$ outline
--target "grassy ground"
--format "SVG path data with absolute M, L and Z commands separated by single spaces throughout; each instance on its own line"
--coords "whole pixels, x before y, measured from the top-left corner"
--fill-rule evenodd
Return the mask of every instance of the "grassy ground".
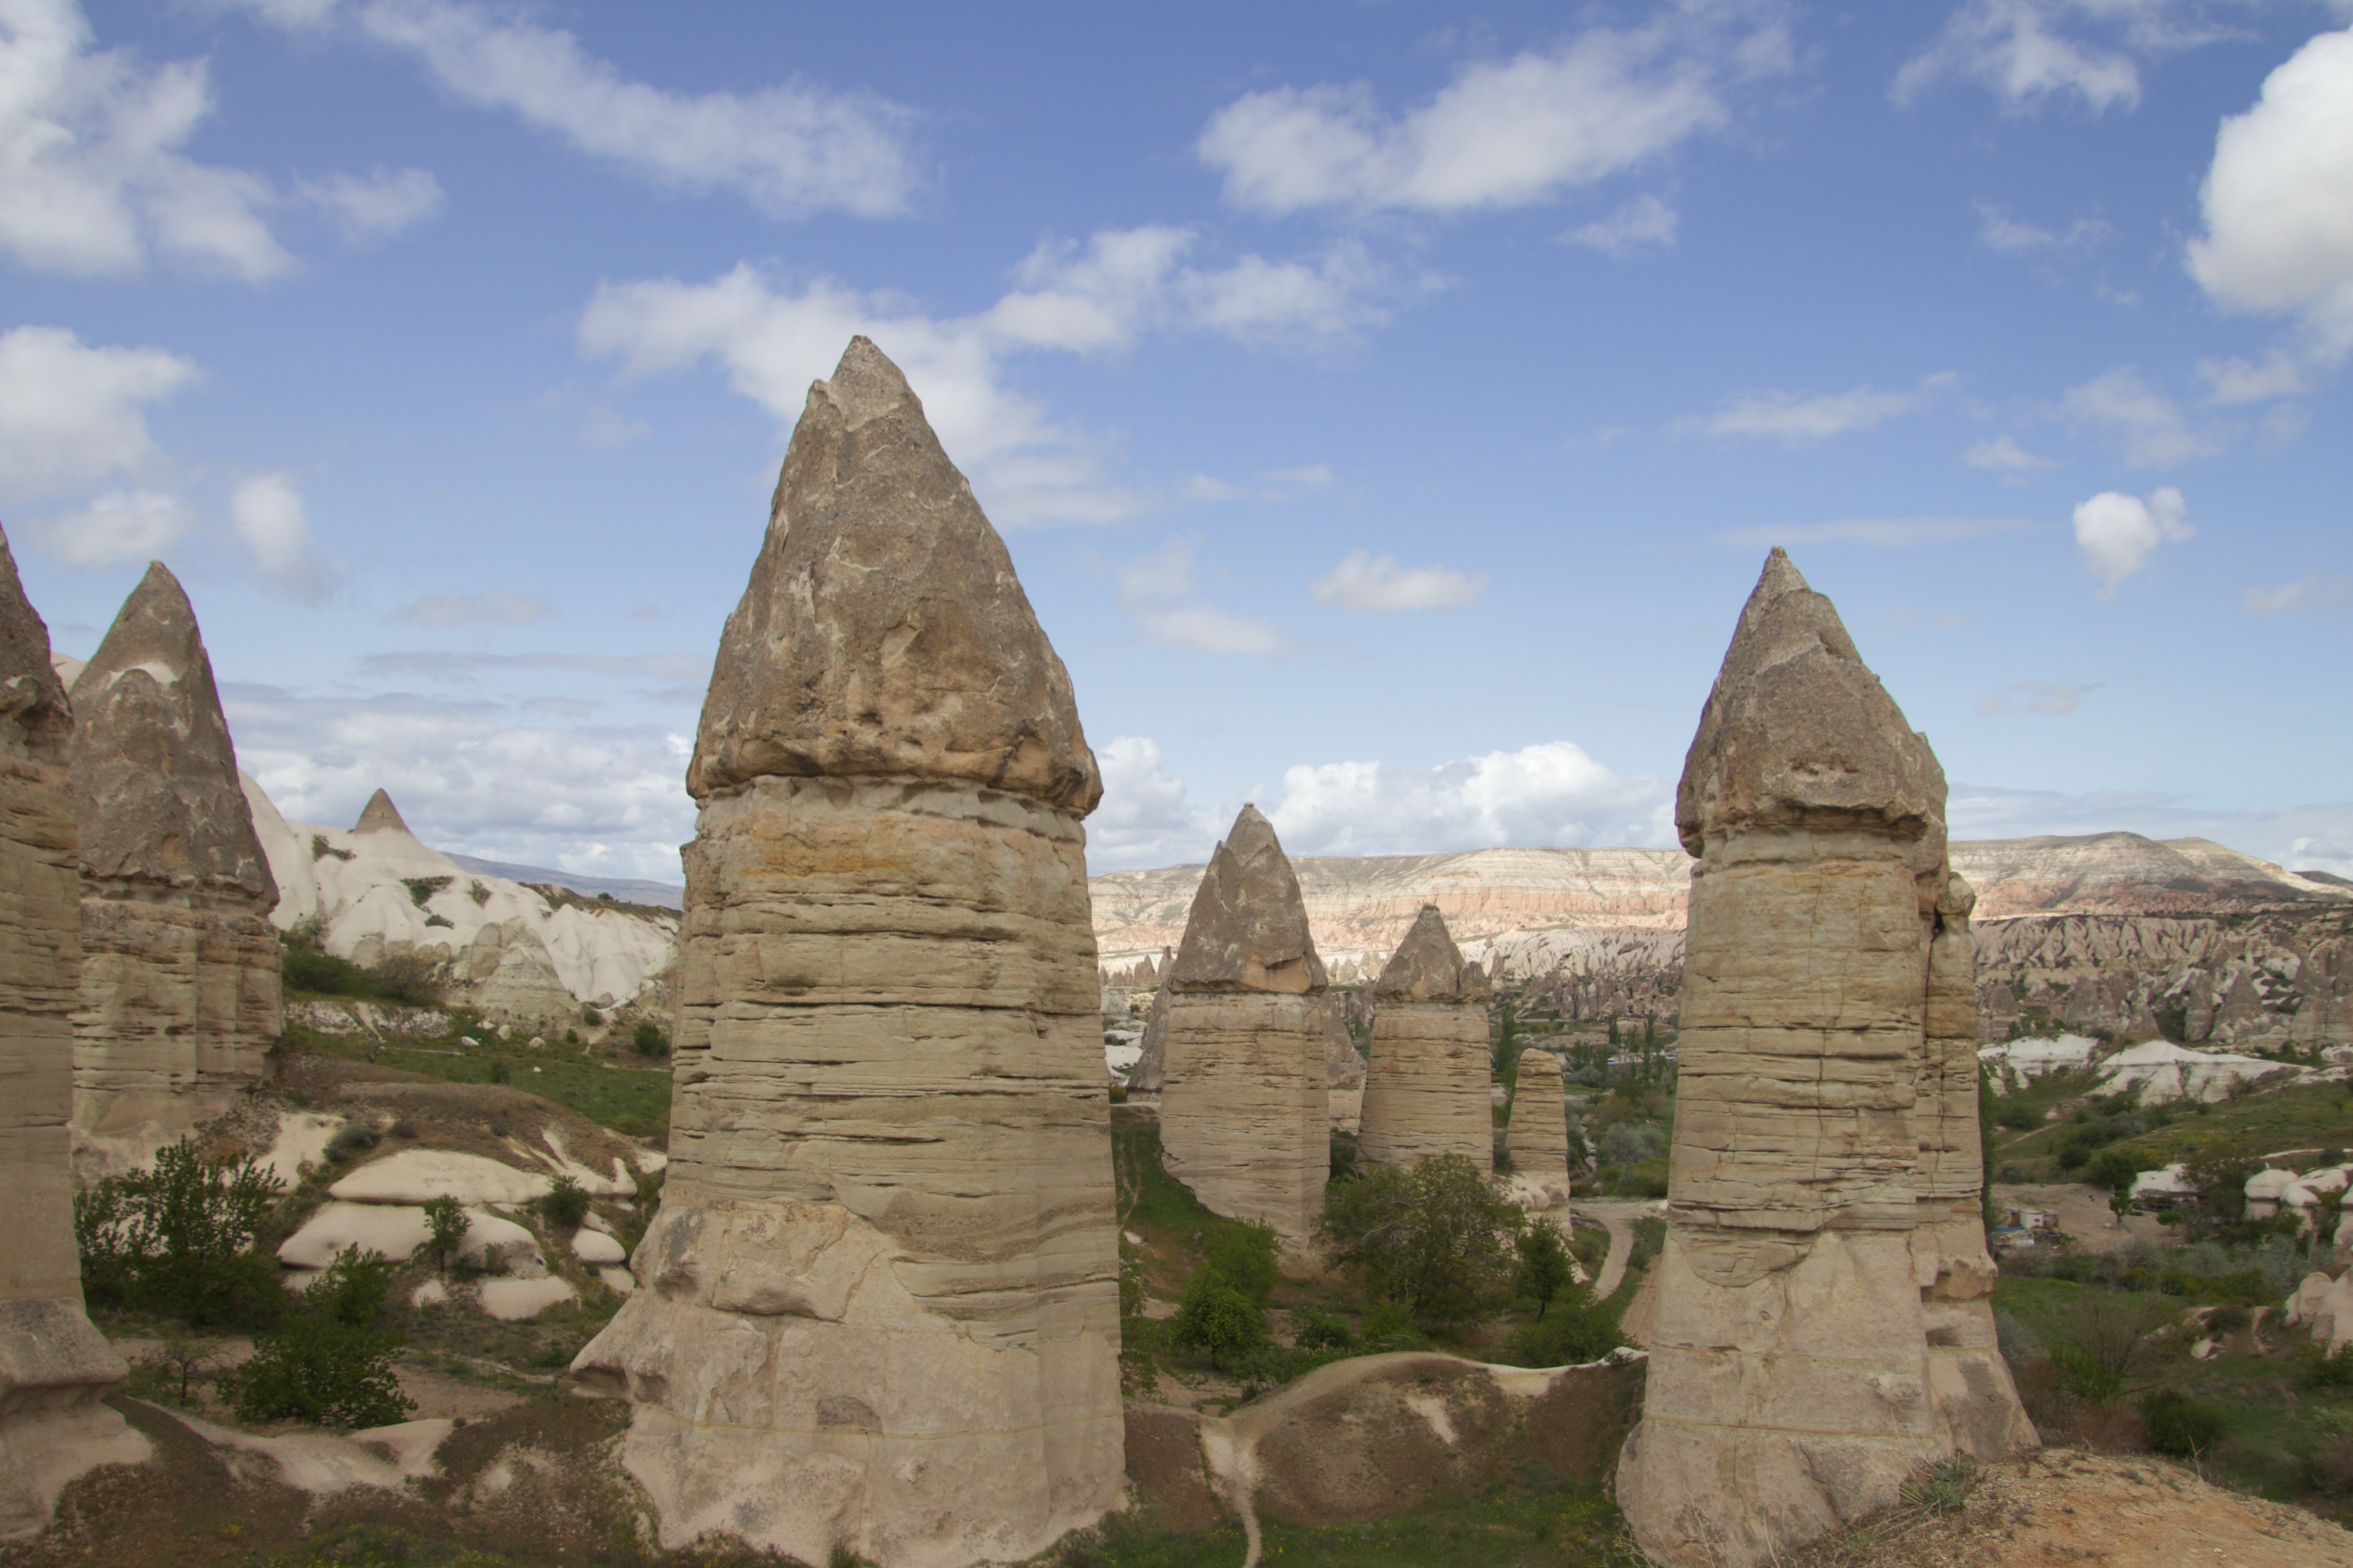
M 1640 1562 L 1621 1542 L 1623 1522 L 1609 1495 L 1598 1486 L 1558 1487 L 1506 1480 L 1473 1496 L 1433 1496 L 1409 1510 L 1356 1524 L 1299 1526 L 1263 1521 L 1264 1561 L 1303 1568 L 1633 1568 Z M 1196 1568 L 1240 1563 L 1247 1547 L 1240 1521 L 1229 1520 L 1210 1530 L 1181 1534 L 1158 1533 L 1147 1521 L 1113 1520 L 1092 1543 L 1078 1546 L 1059 1559 L 1075 1568 Z
M 2111 1139 L 2098 1134 L 2124 1107 L 2092 1095 L 2088 1073 L 2051 1075 L 1997 1102 L 2003 1112 L 2021 1105 L 2042 1119 L 2030 1129 L 1997 1128 L 1991 1161 L 2001 1180 L 2032 1183 L 2073 1179 L 2060 1164 L 2061 1152 L 2072 1142 L 2094 1152 L 2114 1147 L 2128 1154 L 2138 1169 L 2156 1169 L 2213 1147 L 2260 1156 L 2289 1150 L 2325 1151 L 2353 1149 L 2353 1093 L 2342 1083 L 2264 1089 L 2226 1103 L 2158 1107 L 2139 1113 L 2137 1119 L 2156 1123 Z M 2307 1163 L 2321 1163 L 2316 1152 Z

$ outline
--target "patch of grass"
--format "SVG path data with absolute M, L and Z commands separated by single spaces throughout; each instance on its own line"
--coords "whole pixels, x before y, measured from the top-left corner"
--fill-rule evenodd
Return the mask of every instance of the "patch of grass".
M 1264 1561 L 1295 1568 L 1635 1568 L 1641 1561 L 1622 1542 L 1623 1522 L 1612 1500 L 1599 1486 L 1501 1486 L 1476 1496 L 1432 1496 L 1409 1510 L 1360 1523 L 1298 1527 L 1262 1518 Z M 1238 1520 L 1187 1535 L 1159 1533 L 1145 1522 L 1120 1516 L 1108 1522 L 1098 1545 L 1076 1547 L 1063 1561 L 1111 1568 L 1197 1568 L 1198 1564 L 1239 1563 L 1245 1550 L 1243 1531 Z
M 378 1043 L 362 1037 L 325 1036 L 289 1028 L 314 1049 L 351 1059 L 457 1083 L 509 1083 L 630 1136 L 657 1137 L 666 1135 L 671 1092 L 671 1075 L 667 1065 L 650 1068 L 624 1067 L 571 1054 L 552 1054 L 501 1041 L 467 1047 L 452 1037 L 438 1041 Z

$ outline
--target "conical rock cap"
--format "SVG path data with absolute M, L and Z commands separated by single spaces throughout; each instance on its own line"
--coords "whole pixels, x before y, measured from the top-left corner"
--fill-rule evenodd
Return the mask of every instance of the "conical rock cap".
M 784 461 L 766 535 L 744 596 L 723 630 L 686 782 L 697 800 L 763 775 L 824 776 L 891 773 L 963 781 L 1017 793 L 1085 815 L 1101 798 L 1100 773 L 1082 735 L 1069 676 L 1037 622 L 1003 543 L 926 421 L 921 404 L 896 366 L 862 335 L 852 339 L 831 380 L 813 384 Z
M 1168 984 L 1180 991 L 1229 990 L 1313 994 L 1324 990 L 1328 978 L 1313 942 L 1299 884 L 1270 822 L 1252 805 L 1244 805 L 1226 839 L 1218 846 L 1196 896 Z
M 353 832 L 358 834 L 383 831 L 392 831 L 414 837 L 385 789 L 379 787 L 374 792 L 356 821 Z
M 70 728 L 71 719 L 64 684 L 53 668 L 47 626 L 26 595 L 4 530 L 0 530 L 0 717 L 12 719 L 29 731 L 61 733 Z
M 71 693 L 76 726 L 71 751 L 71 778 L 84 868 L 90 874 L 242 892 L 271 907 L 278 895 L 239 782 L 235 753 L 195 614 L 176 578 L 160 563 L 152 563 L 91 658 L 76 678 Z
M 1424 903 L 1403 942 L 1386 965 L 1373 987 L 1375 995 L 1382 999 L 1419 1002 L 1485 1001 L 1491 992 L 1486 976 L 1477 965 L 1465 963 L 1437 905 Z
M 1697 857 L 1706 838 L 1738 828 L 1859 829 L 1922 844 L 1931 866 L 1944 854 L 1946 782 L 1933 752 L 1862 661 L 1831 601 L 1810 589 L 1781 548 L 1775 548 L 1746 606 L 1705 706 L 1678 787 L 1676 820 L 1683 846 Z

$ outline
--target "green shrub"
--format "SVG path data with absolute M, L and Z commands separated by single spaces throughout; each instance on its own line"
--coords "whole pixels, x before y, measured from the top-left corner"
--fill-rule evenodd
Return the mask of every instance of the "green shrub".
M 285 1186 L 249 1156 L 232 1162 L 206 1162 L 190 1139 L 160 1150 L 153 1168 L 103 1180 L 74 1199 L 75 1228 L 85 1294 L 94 1304 L 161 1311 L 199 1327 L 218 1323 L 266 1325 L 283 1309 L 277 1261 L 252 1245 Z
M 364 1152 L 374 1149 L 379 1142 L 379 1135 L 373 1128 L 354 1123 L 339 1130 L 325 1146 L 324 1156 L 331 1163 L 340 1164 Z
M 1572 1279 L 1573 1270 L 1567 1244 L 1556 1223 L 1548 1218 L 1534 1218 L 1515 1240 L 1516 1264 L 1514 1281 L 1515 1289 L 1536 1303 L 1538 1321 L 1542 1320 L 1554 1299 Z
M 541 1214 L 553 1225 L 566 1231 L 576 1230 L 586 1217 L 590 1205 L 589 1194 L 570 1175 L 559 1175 L 549 1193 L 537 1201 Z
M 1368 1350 L 1395 1351 L 1427 1348 L 1428 1341 L 1417 1329 L 1410 1308 L 1403 1302 L 1388 1300 L 1377 1300 L 1368 1307 L 1362 1321 L 1360 1340 Z
M 1524 1324 L 1508 1336 L 1495 1359 L 1505 1364 L 1536 1367 L 1578 1364 L 1599 1361 L 1629 1343 L 1619 1329 L 1616 1314 L 1595 1302 L 1588 1286 L 1568 1284 L 1557 1295 L 1552 1311 L 1535 1322 Z
M 2140 1402 L 2141 1414 L 2150 1447 L 2159 1453 L 2180 1458 L 2192 1458 L 2211 1449 L 2223 1436 L 2223 1422 L 2220 1411 L 2179 1391 L 2168 1389 L 2151 1393 Z
M 389 1285 L 391 1266 L 381 1255 L 346 1249 L 307 1291 L 304 1305 L 278 1333 L 258 1336 L 252 1358 L 220 1376 L 217 1388 L 242 1421 L 251 1424 L 292 1420 L 329 1427 L 366 1428 L 401 1421 L 415 1406 L 400 1392 L 391 1353 L 404 1342 L 400 1335 L 374 1327 Z
M 1205 1251 L 1205 1261 L 1255 1308 L 1263 1310 L 1269 1303 L 1280 1276 L 1277 1266 L 1281 1240 L 1269 1222 L 1261 1219 L 1228 1224 L 1211 1236 Z
M 374 977 L 362 966 L 317 949 L 289 942 L 283 947 L 281 957 L 281 980 L 287 989 L 316 994 L 366 997 L 375 994 Z
M 662 1030 L 649 1020 L 636 1025 L 630 1041 L 636 1053 L 642 1057 L 655 1058 L 666 1057 L 670 1050 L 670 1043 Z
M 1293 1315 L 1293 1340 L 1298 1347 L 1304 1349 L 1346 1349 L 1356 1344 L 1356 1337 L 1343 1320 L 1314 1307 L 1298 1309 Z
M 1169 1341 L 1179 1349 L 1198 1351 L 1208 1355 L 1214 1366 L 1221 1367 L 1255 1349 L 1265 1342 L 1264 1322 L 1260 1310 L 1209 1266 L 1205 1265 L 1194 1273 L 1176 1312 L 1168 1321 Z
M 1356 1276 L 1370 1296 L 1405 1302 L 1418 1322 L 1448 1323 L 1472 1321 L 1493 1309 L 1508 1286 L 1525 1214 L 1465 1155 L 1450 1153 L 1423 1159 L 1410 1167 L 1385 1166 L 1358 1180 L 1332 1186 L 1314 1229 L 1333 1263 Z
M 422 1207 L 428 1230 L 428 1237 L 423 1247 L 435 1257 L 437 1270 L 446 1274 L 451 1257 L 459 1251 L 469 1228 L 469 1220 L 458 1200 L 454 1196 L 445 1194 L 429 1199 Z

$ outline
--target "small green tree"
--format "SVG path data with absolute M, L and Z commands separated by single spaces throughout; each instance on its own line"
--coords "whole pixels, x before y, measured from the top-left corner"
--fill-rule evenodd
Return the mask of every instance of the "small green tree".
M 253 1357 L 218 1378 L 219 1392 L 244 1422 L 254 1423 L 290 1420 L 339 1428 L 364 1428 L 398 1422 L 416 1406 L 401 1394 L 391 1356 L 405 1337 L 375 1326 L 390 1283 L 391 1264 L 379 1255 L 347 1247 L 307 1290 L 304 1305 L 278 1333 L 257 1337 Z
M 1208 1355 L 1213 1366 L 1221 1367 L 1265 1343 L 1265 1329 L 1261 1310 L 1207 1263 L 1196 1271 L 1168 1326 L 1170 1342 L 1181 1349 L 1197 1350 Z
M 1553 1300 L 1573 1279 L 1573 1267 L 1568 1247 L 1556 1224 L 1547 1217 L 1532 1218 L 1514 1242 L 1517 1260 L 1514 1284 L 1519 1292 L 1537 1303 L 1537 1319 L 1540 1322 Z
M 1210 1238 L 1205 1252 L 1205 1262 L 1258 1310 L 1268 1306 L 1279 1277 L 1280 1237 L 1264 1218 L 1233 1223 L 1221 1227 Z
M 1409 1167 L 1385 1166 L 1359 1180 L 1330 1188 L 1314 1232 L 1332 1263 L 1356 1275 L 1369 1295 L 1406 1302 L 1419 1323 L 1449 1323 L 1471 1321 L 1489 1310 L 1507 1289 L 1526 1214 L 1465 1155 L 1450 1153 L 1427 1158 Z
M 576 1230 L 586 1217 L 590 1205 L 589 1195 L 574 1178 L 567 1174 L 556 1176 L 550 1192 L 538 1200 L 539 1209 L 551 1224 L 566 1231 Z
M 446 1275 L 450 1259 L 461 1247 L 469 1228 L 469 1220 L 458 1200 L 454 1196 L 445 1194 L 427 1200 L 423 1210 L 428 1231 L 426 1247 L 435 1258 L 437 1271 Z
M 653 1058 L 667 1057 L 670 1049 L 669 1040 L 659 1027 L 650 1021 L 643 1021 L 636 1026 L 631 1037 L 633 1048 L 639 1056 Z
M 272 1321 L 283 1300 L 276 1260 L 252 1247 L 285 1185 L 249 1156 L 234 1161 L 207 1162 L 189 1139 L 160 1150 L 153 1168 L 108 1178 L 74 1198 L 75 1227 L 85 1293 L 96 1304 L 164 1311 L 198 1327 L 222 1322 L 263 1323 Z

